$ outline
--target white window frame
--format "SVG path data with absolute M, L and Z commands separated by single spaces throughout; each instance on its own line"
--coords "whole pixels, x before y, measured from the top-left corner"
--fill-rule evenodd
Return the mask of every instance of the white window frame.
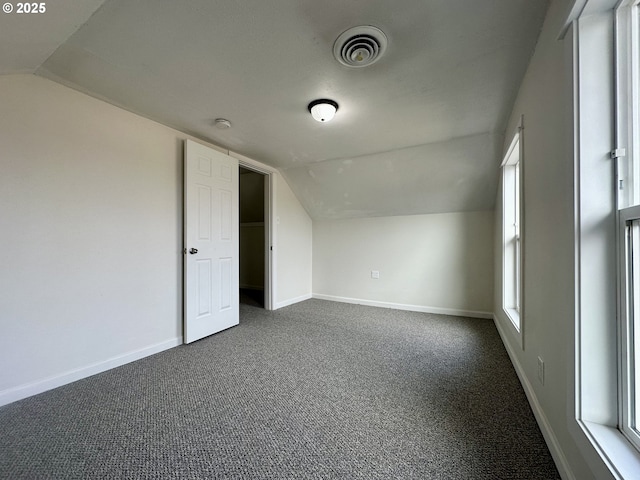
M 523 295 L 523 224 L 524 211 L 523 206 L 523 176 L 524 154 L 523 119 L 521 118 L 515 134 L 507 150 L 501 165 L 502 175 L 502 308 L 515 330 L 522 346 Z
M 640 83 L 640 35 L 639 30 L 640 0 L 622 1 L 616 12 L 616 145 L 612 155 L 616 162 L 618 193 L 617 197 L 618 219 L 618 279 L 619 389 L 619 428 L 629 441 L 640 451 L 640 264 L 640 158 L 638 146 L 640 127 L 639 87 Z
M 613 157 L 617 157 L 618 182 L 622 182 L 618 191 L 618 209 L 640 204 L 640 162 L 638 156 L 640 137 L 638 129 L 640 122 L 639 102 L 640 96 L 639 88 L 640 76 L 640 48 L 639 17 L 640 13 L 639 0 L 623 0 L 617 9 L 616 16 L 616 147 Z
M 640 205 L 625 208 L 619 211 L 619 266 L 620 280 L 619 297 L 620 301 L 619 314 L 619 354 L 620 358 L 619 385 L 620 389 L 619 414 L 620 419 L 619 428 L 629 441 L 640 451 L 640 422 L 638 417 L 640 413 L 638 393 L 640 393 L 640 373 L 636 367 L 640 362 L 638 358 L 640 342 L 640 333 L 636 327 L 640 322 L 640 305 L 638 292 L 640 291 Z
M 618 134 L 624 130 L 616 95 L 623 88 L 621 72 L 615 68 L 621 66 L 620 33 L 620 11 L 638 0 L 576 0 L 566 27 L 573 40 L 568 43 L 573 59 L 572 81 L 573 92 L 575 180 L 576 300 L 574 390 L 575 422 L 570 422 L 570 430 L 580 451 L 591 467 L 594 478 L 636 479 L 640 470 L 640 452 L 625 434 L 622 425 L 622 395 L 619 387 L 623 378 L 620 318 L 623 302 L 619 293 L 625 289 L 618 265 L 625 261 L 621 256 L 621 241 L 626 237 L 619 226 L 640 211 L 619 215 L 619 206 L 624 204 L 626 193 L 620 194 L 620 179 L 624 188 L 630 188 L 634 174 L 625 163 L 612 160 L 620 152 Z

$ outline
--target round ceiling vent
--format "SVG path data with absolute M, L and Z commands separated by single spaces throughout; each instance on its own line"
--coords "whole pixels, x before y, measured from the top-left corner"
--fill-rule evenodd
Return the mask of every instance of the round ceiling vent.
M 335 58 L 343 65 L 351 67 L 362 67 L 370 65 L 376 62 L 382 55 L 386 49 L 388 42 L 386 35 L 379 29 L 373 26 L 356 26 L 342 33 L 335 42 L 333 50 Z

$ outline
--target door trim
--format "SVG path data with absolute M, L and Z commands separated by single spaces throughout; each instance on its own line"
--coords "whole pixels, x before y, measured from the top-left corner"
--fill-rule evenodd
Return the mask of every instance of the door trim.
M 264 242 L 265 256 L 264 254 L 265 262 L 264 269 L 265 273 L 264 284 L 264 308 L 267 310 L 273 310 L 274 287 L 273 278 L 274 263 L 273 258 L 273 243 L 274 224 L 272 220 L 276 217 L 273 215 L 274 205 L 273 199 L 274 183 L 274 176 L 271 172 L 248 163 L 239 160 L 239 166 L 260 174 L 264 176 L 264 201 L 265 235 Z
M 264 308 L 267 310 L 274 310 L 276 294 L 276 232 L 276 210 L 275 201 L 276 175 L 277 171 L 254 160 L 232 151 L 229 151 L 229 156 L 237 159 L 240 167 L 265 175 L 265 242 L 265 275 Z

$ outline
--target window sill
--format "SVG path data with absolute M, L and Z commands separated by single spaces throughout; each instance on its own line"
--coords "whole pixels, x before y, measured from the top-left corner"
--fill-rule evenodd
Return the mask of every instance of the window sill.
M 518 310 L 502 307 L 504 308 L 497 309 L 494 315 L 495 320 L 512 341 L 521 349 L 523 349 L 523 335 L 520 328 L 516 327 L 519 322 L 520 324 L 520 316 Z
M 629 480 L 640 478 L 640 454 L 622 434 L 617 428 L 586 421 L 577 421 L 589 440 L 615 478 Z
M 511 322 L 513 326 L 518 333 L 520 333 L 520 314 L 517 309 L 509 308 L 504 308 L 504 311 L 507 316 Z

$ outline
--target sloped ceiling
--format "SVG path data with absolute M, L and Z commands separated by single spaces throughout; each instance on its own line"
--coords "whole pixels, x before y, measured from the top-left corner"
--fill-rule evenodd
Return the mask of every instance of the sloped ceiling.
M 236 0 L 108 0 L 37 69 L 37 73 L 280 169 L 312 218 L 337 218 L 493 209 L 505 122 L 538 36 L 547 6 L 546 0 Z M 390 43 L 386 53 L 375 65 L 357 69 L 345 67 L 333 59 L 333 41 L 346 29 L 357 25 L 375 25 L 386 33 Z M 334 99 L 341 106 L 333 122 L 325 124 L 315 122 L 307 111 L 308 102 L 323 97 Z M 227 131 L 212 126 L 216 117 L 229 118 L 233 126 Z M 79 8 L 83 2 L 61 1 L 68 7 Z
M 63 1 L 44 2 L 44 12 L 30 14 L 18 13 L 17 2 L 3 2 L 3 11 L 0 15 L 0 75 L 9 74 L 33 73 L 57 48 L 82 26 L 105 0 L 61 0 Z M 9 4 L 10 14 L 4 7 Z

